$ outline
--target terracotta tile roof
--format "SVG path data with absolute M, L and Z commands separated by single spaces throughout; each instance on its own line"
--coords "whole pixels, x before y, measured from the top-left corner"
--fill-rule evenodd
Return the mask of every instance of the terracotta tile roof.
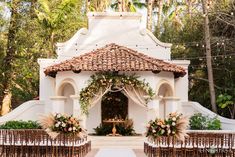
M 185 69 L 179 66 L 165 62 L 162 60 L 156 59 L 143 54 L 136 51 L 123 46 L 117 45 L 113 43 L 105 46 L 101 48 L 97 49 L 85 54 L 73 58 L 51 66 L 47 67 L 44 72 L 47 75 L 54 77 L 56 76 L 57 72 L 62 71 L 72 71 L 76 72 L 85 71 L 151 71 L 155 73 L 162 71 L 173 72 L 175 75 L 175 77 L 180 77 L 185 75 L 186 73 Z

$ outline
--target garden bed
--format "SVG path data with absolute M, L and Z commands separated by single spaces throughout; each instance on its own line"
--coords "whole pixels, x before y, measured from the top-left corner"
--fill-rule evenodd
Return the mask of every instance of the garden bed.
M 40 129 L 1 129 L 0 132 L 0 148 L 1 156 L 5 157 L 14 156 L 38 156 L 42 157 L 44 156 L 48 157 L 52 156 L 61 157 L 72 157 L 76 156 L 83 157 L 90 151 L 91 147 L 91 142 L 87 140 L 87 137 L 82 138 L 75 136 L 63 134 L 58 135 L 55 139 L 52 139 L 44 130 Z
M 177 156 L 184 157 L 195 156 L 199 157 L 212 156 L 216 157 L 225 156 L 235 157 L 235 131 L 225 130 L 188 130 L 187 132 L 189 136 L 184 140 L 186 141 L 180 141 L 175 138 L 176 137 L 171 136 L 165 137 L 167 136 L 161 136 L 153 140 L 148 139 L 144 144 L 144 150 L 147 155 L 147 156 L 152 157 L 179 157 Z

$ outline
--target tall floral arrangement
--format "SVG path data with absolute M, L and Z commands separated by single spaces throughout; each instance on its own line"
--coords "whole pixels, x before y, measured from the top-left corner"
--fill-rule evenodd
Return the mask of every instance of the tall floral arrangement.
M 59 134 L 74 135 L 79 136 L 81 137 L 86 135 L 85 131 L 82 128 L 79 122 L 79 120 L 71 115 L 70 116 L 65 114 L 55 113 L 57 114 L 51 114 L 42 116 L 39 122 L 40 123 L 42 127 L 53 139 L 57 137 Z
M 80 102 L 83 113 L 88 114 L 88 107 L 90 104 L 90 102 L 95 95 L 100 91 L 98 90 L 104 89 L 110 86 L 121 88 L 127 85 L 128 86 L 132 86 L 132 87 L 140 89 L 145 92 L 148 97 L 146 97 L 146 102 L 147 102 L 152 99 L 152 98 L 155 94 L 153 90 L 149 85 L 149 84 L 144 81 L 145 80 L 142 81 L 138 79 L 138 76 L 134 75 L 130 75 L 111 73 L 95 73 L 97 74 L 91 76 L 91 79 L 87 87 L 82 89 L 82 90 L 80 93 Z
M 152 120 L 148 122 L 146 136 L 147 137 L 154 139 L 158 138 L 160 136 L 174 136 L 178 139 L 182 141 L 188 136 L 186 132 L 186 131 L 188 124 L 188 118 L 183 116 L 182 114 L 179 114 L 175 112 L 174 113 L 170 113 L 167 119 L 162 119 L 156 118 L 154 121 Z

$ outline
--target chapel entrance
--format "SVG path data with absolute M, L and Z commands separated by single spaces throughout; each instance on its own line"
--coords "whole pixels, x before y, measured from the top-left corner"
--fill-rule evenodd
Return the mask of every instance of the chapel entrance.
M 113 119 L 113 118 L 124 119 L 128 118 L 128 98 L 120 91 L 116 91 L 118 92 L 109 92 L 107 93 L 102 97 L 101 106 L 102 124 L 104 120 Z

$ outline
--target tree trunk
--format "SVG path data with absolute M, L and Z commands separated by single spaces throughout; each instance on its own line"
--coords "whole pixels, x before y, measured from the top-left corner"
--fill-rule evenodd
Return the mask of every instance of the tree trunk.
M 3 90 L 2 97 L 3 95 L 1 102 L 2 102 L 1 111 L 1 115 L 3 115 L 9 112 L 11 108 L 11 99 L 12 95 L 11 92 L 12 88 L 13 72 L 13 64 L 17 51 L 17 47 L 15 42 L 16 40 L 16 34 L 19 28 L 18 27 L 17 21 L 18 19 L 18 15 L 17 11 L 20 0 L 12 0 L 11 9 L 11 16 L 8 34 L 7 45 L 6 56 L 4 57 L 2 65 L 3 69 L 3 81 L 2 79 Z
M 211 43 L 209 23 L 208 11 L 207 4 L 207 0 L 202 0 L 203 7 L 204 21 L 204 31 L 205 37 L 206 51 L 206 55 L 207 67 L 208 75 L 209 85 L 210 97 L 212 108 L 212 109 L 216 114 L 217 112 L 216 100 L 215 95 L 214 81 L 213 74 L 212 63 L 211 58 L 212 60 L 211 53 Z
M 158 0 L 158 16 L 157 14 L 158 19 L 157 23 L 156 32 L 157 37 L 161 36 L 160 35 L 161 24 L 162 16 L 163 2 L 162 0 Z
M 122 12 L 122 1 L 124 0 L 118 0 L 118 11 L 121 12 Z
M 38 17 L 37 16 L 35 12 L 36 4 L 37 0 L 31 0 L 30 14 L 31 19 Z
M 127 0 L 121 0 L 121 12 L 126 12 L 126 2 L 125 1 Z
M 50 50 L 48 51 L 47 58 L 51 58 L 53 56 L 54 52 L 54 33 L 55 32 L 51 31 L 50 38 Z
M 148 0 L 147 3 L 147 29 L 151 31 L 152 31 L 152 13 L 154 0 Z
M 192 0 L 187 0 L 187 6 L 189 17 L 190 19 L 192 15 Z

